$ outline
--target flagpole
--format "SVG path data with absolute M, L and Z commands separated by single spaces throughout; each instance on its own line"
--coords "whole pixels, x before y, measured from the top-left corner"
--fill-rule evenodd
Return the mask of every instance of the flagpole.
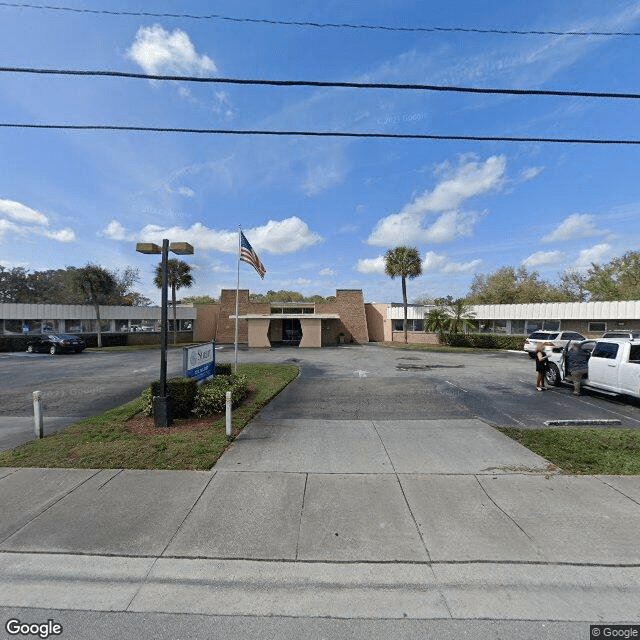
M 234 352 L 234 372 L 237 372 L 238 346 L 239 328 L 239 322 L 238 318 L 239 312 L 239 295 L 240 273 L 241 238 L 241 228 L 239 224 L 238 229 L 238 250 L 237 273 L 236 303 L 235 318 L 235 329 Z

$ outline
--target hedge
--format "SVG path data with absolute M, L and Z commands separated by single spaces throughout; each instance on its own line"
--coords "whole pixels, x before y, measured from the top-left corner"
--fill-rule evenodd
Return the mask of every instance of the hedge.
M 248 381 L 245 375 L 238 374 L 232 374 L 228 376 L 222 375 L 214 377 L 211 381 L 207 382 L 200 387 L 196 398 L 193 413 L 197 417 L 204 417 L 212 414 L 221 413 L 225 410 L 226 404 L 226 392 L 231 391 L 232 406 L 238 404 L 241 400 L 245 398 L 248 392 Z
M 469 334 L 446 334 L 441 337 L 441 342 L 450 346 L 480 348 L 484 349 L 511 350 L 523 350 L 525 337 L 521 336 L 497 334 L 479 333 L 471 333 Z
M 248 382 L 246 376 L 237 374 L 218 375 L 198 388 L 196 381 L 189 378 L 179 378 L 167 380 L 167 392 L 171 400 L 172 414 L 173 418 L 188 417 L 203 417 L 224 412 L 226 405 L 226 391 L 232 391 L 232 405 L 237 405 L 248 394 Z M 142 392 L 141 396 L 144 402 L 143 409 L 144 414 L 148 416 L 153 415 L 153 395 L 159 395 L 159 381 L 155 382 Z

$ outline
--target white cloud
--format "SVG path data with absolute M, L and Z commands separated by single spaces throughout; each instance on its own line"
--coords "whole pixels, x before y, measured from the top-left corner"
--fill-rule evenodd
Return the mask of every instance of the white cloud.
M 607 234 L 608 232 L 597 228 L 595 224 L 595 217 L 591 214 L 576 214 L 569 215 L 554 231 L 542 238 L 542 242 L 548 243 L 568 240 L 585 237 Z
M 377 258 L 359 259 L 355 268 L 359 273 L 366 274 L 385 274 L 385 260 L 384 256 L 378 256 Z
M 440 243 L 449 242 L 459 237 L 472 235 L 475 226 L 481 217 L 480 213 L 459 211 L 460 206 L 465 200 L 502 188 L 506 167 L 505 156 L 492 156 L 483 163 L 479 163 L 474 157 L 468 155 L 460 158 L 459 166 L 453 171 L 444 163 L 437 167 L 438 174 L 444 174 L 443 180 L 431 191 L 426 191 L 404 207 L 399 213 L 393 214 L 379 220 L 367 241 L 370 245 L 383 246 L 391 246 L 408 242 Z M 423 226 L 424 219 L 429 212 L 441 214 L 430 226 Z
M 428 212 L 440 212 L 456 209 L 466 200 L 472 197 L 484 194 L 501 187 L 506 169 L 506 158 L 502 156 L 492 156 L 487 159 L 484 164 L 478 162 L 472 155 L 461 156 L 459 165 L 456 171 L 437 185 L 433 191 L 426 191 L 403 208 L 402 212 L 419 214 L 423 215 Z
M 198 54 L 187 33 L 179 28 L 170 33 L 157 24 L 150 27 L 140 27 L 136 34 L 134 42 L 127 52 L 128 57 L 140 66 L 149 75 L 159 75 L 165 73 L 183 74 L 192 73 L 204 75 L 218 72 L 216 66 L 212 59 L 204 54 Z
M 72 229 L 68 228 L 56 231 L 48 229 L 49 219 L 43 214 L 27 206 L 15 201 L 0 199 L 0 216 L 4 215 L 6 218 L 0 218 L 0 237 L 6 234 L 11 233 L 22 236 L 35 235 L 39 235 L 64 243 L 68 243 L 75 240 L 75 233 Z M 30 224 L 16 224 L 15 220 L 20 223 L 32 223 Z
M 137 232 L 129 232 L 115 219 L 103 230 L 103 234 L 115 240 L 139 241 L 161 243 L 163 238 L 169 238 L 175 241 L 183 241 L 191 243 L 195 249 L 219 251 L 225 253 L 238 253 L 238 231 L 233 231 L 212 229 L 199 222 L 188 228 L 183 228 L 176 226 L 169 228 L 153 224 L 147 225 Z M 242 231 L 258 254 L 262 251 L 275 254 L 293 253 L 305 249 L 323 241 L 322 236 L 311 231 L 306 223 L 296 216 L 279 221 L 271 220 L 262 226 Z
M 432 251 L 426 252 L 426 254 L 422 262 L 422 270 L 424 274 L 431 271 L 436 271 L 442 268 L 446 264 L 447 260 L 446 256 L 438 254 Z
M 194 198 L 196 194 L 194 190 L 188 187 L 180 187 L 177 189 L 177 193 L 182 196 L 188 198 Z
M 338 272 L 333 269 L 329 268 L 323 268 L 319 273 L 320 276 L 326 277 L 330 277 L 337 276 Z
M 521 181 L 528 181 L 536 177 L 544 171 L 544 167 L 530 167 L 522 170 L 521 175 Z
M 46 237 L 64 243 L 69 243 L 75 241 L 75 233 L 71 228 L 67 228 L 59 231 L 54 231 L 42 230 L 40 233 Z
M 447 256 L 430 251 L 426 253 L 424 260 L 422 262 L 422 269 L 423 273 L 438 272 L 449 274 L 465 273 L 474 271 L 482 262 L 479 258 L 463 263 L 450 262 Z
M 47 216 L 18 202 L 5 199 L 0 199 L 0 215 L 4 215 L 19 222 L 24 222 L 42 225 L 48 225 L 49 223 Z
M 475 226 L 483 215 L 473 212 L 454 211 L 443 212 L 429 227 L 423 227 L 423 215 L 405 212 L 388 216 L 380 220 L 367 240 L 368 244 L 389 247 L 409 242 L 432 243 L 438 244 L 452 241 L 460 236 L 471 236 Z
M 576 267 L 581 268 L 585 268 L 590 266 L 592 262 L 599 263 L 609 258 L 611 254 L 612 249 L 611 245 L 604 243 L 595 245 L 588 249 L 581 250 L 578 258 L 576 262 Z
M 114 240 L 135 240 L 135 234 L 131 234 L 127 232 L 120 222 L 116 220 L 112 220 L 103 231 L 102 234 Z
M 476 259 L 463 263 L 459 263 L 451 262 L 446 265 L 443 269 L 443 273 L 453 274 L 466 273 L 470 273 L 475 271 L 483 261 L 480 259 Z
M 522 261 L 522 265 L 528 268 L 534 268 L 558 263 L 565 259 L 565 255 L 562 251 L 539 251 L 532 254 Z

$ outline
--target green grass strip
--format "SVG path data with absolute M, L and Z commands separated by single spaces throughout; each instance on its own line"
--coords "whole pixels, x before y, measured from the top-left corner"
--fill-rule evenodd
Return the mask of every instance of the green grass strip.
M 556 428 L 531 430 L 500 429 L 500 431 L 551 462 L 569 474 L 640 475 L 640 430 L 603 428 L 599 429 L 587 428 Z
M 225 418 L 212 420 L 210 429 L 167 434 L 160 428 L 151 436 L 139 436 L 127 431 L 126 422 L 142 411 L 143 401 L 138 398 L 113 410 L 78 422 L 61 431 L 42 439 L 27 443 L 15 449 L 0 453 L 0 466 L 14 467 L 69 468 L 104 468 L 194 470 L 209 470 L 232 441 L 226 435 Z M 233 413 L 232 420 L 235 437 L 257 413 L 298 375 L 298 369 L 291 365 L 239 365 L 239 372 L 247 376 L 252 393 Z

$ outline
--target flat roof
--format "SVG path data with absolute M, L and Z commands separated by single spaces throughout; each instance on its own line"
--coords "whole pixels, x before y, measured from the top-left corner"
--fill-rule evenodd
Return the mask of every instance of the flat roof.
M 276 314 L 250 314 L 237 316 L 241 320 L 264 319 L 340 319 L 339 314 L 296 314 L 278 313 Z M 231 318 L 236 318 L 235 314 L 228 316 Z

